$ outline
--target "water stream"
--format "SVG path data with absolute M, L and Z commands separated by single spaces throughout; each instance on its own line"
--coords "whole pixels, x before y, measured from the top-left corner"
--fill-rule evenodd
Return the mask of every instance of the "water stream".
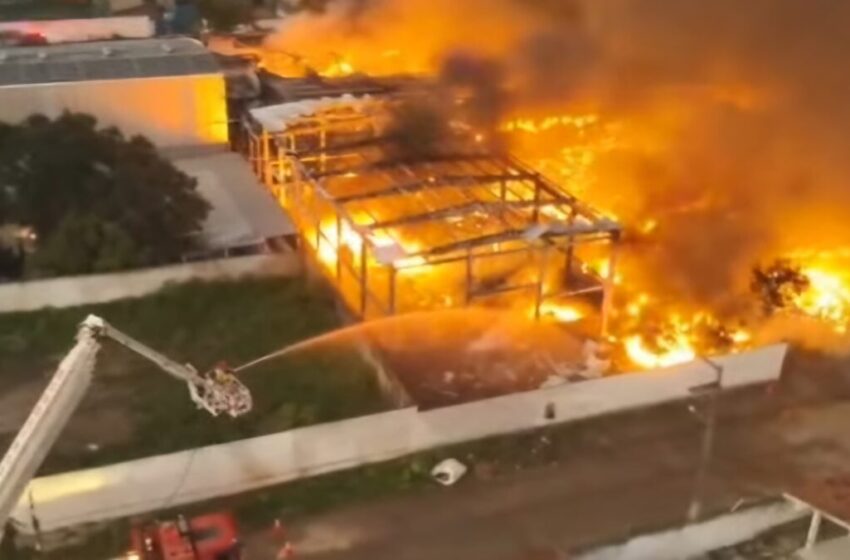
M 400 350 L 438 348 L 445 345 L 446 340 L 458 342 L 462 339 L 468 343 L 471 351 L 482 344 L 496 342 L 497 346 L 527 347 L 537 341 L 545 346 L 544 340 L 552 336 L 551 325 L 546 326 L 512 311 L 486 308 L 453 308 L 421 311 L 400 315 L 389 316 L 362 323 L 353 324 L 300 341 L 288 345 L 234 368 L 234 372 L 242 372 L 261 364 L 299 352 L 315 348 L 327 343 L 354 342 L 365 337 L 385 347 Z M 564 335 L 560 331 L 559 338 Z
M 390 328 L 397 329 L 403 325 L 414 326 L 411 330 L 395 330 L 395 335 L 402 331 L 409 334 L 415 330 L 421 331 L 424 337 L 430 329 L 447 327 L 434 319 L 447 319 L 449 323 L 453 320 L 464 318 L 468 319 L 470 310 L 448 309 L 446 310 L 432 310 L 385 317 L 361 323 L 345 326 L 329 332 L 320 334 L 311 338 L 293 343 L 234 368 L 234 372 L 241 372 L 266 362 L 286 356 L 300 351 L 304 351 L 332 341 L 338 342 L 361 335 L 392 335 Z M 487 311 L 487 313 L 505 313 Z

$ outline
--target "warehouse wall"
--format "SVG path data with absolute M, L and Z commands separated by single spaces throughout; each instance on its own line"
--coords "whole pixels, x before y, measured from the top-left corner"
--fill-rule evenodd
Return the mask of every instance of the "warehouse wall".
M 578 555 L 577 560 L 679 560 L 685 558 L 697 558 L 709 552 L 748 541 L 771 529 L 812 514 L 787 502 L 781 501 L 755 506 L 715 517 L 706 521 L 655 533 L 638 536 L 624 543 L 602 547 Z
M 28 496 L 32 495 L 41 527 L 48 531 L 85 523 L 127 516 L 339 470 L 400 457 L 423 450 L 494 435 L 527 430 L 548 423 L 558 423 L 687 398 L 692 387 L 712 381 L 715 374 L 705 363 L 696 362 L 664 370 L 620 375 L 423 412 L 411 408 L 292 430 L 277 434 L 102 467 L 33 479 L 12 516 L 27 528 L 30 521 Z M 778 380 L 787 346 L 777 345 L 716 359 L 725 366 L 724 387 L 735 387 Z M 548 403 L 556 403 L 557 419 L 545 421 L 543 411 Z
M 226 143 L 228 139 L 225 87 L 223 75 L 212 74 L 208 75 L 74 82 L 0 87 L 0 121 L 18 122 L 32 114 L 39 113 L 54 117 L 67 110 L 92 114 L 104 125 L 117 126 L 127 135 L 142 134 L 159 146 L 168 147 Z
M 0 284 L 0 312 L 30 311 L 48 307 L 58 308 L 106 302 L 131 297 L 139 297 L 153 293 L 169 283 L 178 283 L 193 280 L 208 280 L 254 276 L 280 276 L 291 277 L 301 274 L 301 259 L 296 253 L 256 255 L 182 264 L 125 272 L 66 277 L 24 282 Z
M 68 42 L 102 40 L 109 40 L 117 36 L 125 39 L 136 38 L 148 38 L 154 36 L 154 25 L 150 18 L 143 16 L 129 16 L 127 17 L 112 17 L 77 19 L 43 20 L 17 21 L 0 22 L 0 31 L 16 31 L 26 33 L 37 33 L 43 36 L 50 44 Z M 110 0 L 112 11 L 131 8 L 142 4 L 141 0 Z

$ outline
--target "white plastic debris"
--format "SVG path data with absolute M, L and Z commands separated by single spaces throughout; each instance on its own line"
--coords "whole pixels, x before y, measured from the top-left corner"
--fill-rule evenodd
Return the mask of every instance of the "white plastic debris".
M 450 486 L 454 484 L 464 476 L 468 469 L 463 463 L 453 458 L 448 458 L 439 463 L 432 469 L 431 474 L 435 481 L 444 486 Z
M 610 356 L 606 355 L 608 350 L 602 345 L 592 339 L 588 339 L 583 346 L 583 355 L 585 362 L 585 370 L 583 373 L 588 377 L 598 377 L 607 372 L 611 366 Z
M 545 389 L 560 386 L 567 383 L 567 379 L 564 378 L 557 375 L 551 375 L 538 387 L 541 389 Z

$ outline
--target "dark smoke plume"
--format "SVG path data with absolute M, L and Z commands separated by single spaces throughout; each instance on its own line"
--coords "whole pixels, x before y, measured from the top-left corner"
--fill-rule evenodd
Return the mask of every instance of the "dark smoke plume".
M 495 131 L 505 116 L 508 102 L 507 95 L 504 89 L 506 74 L 504 66 L 497 60 L 480 57 L 473 53 L 459 51 L 448 54 L 442 62 L 439 76 L 442 83 L 462 99 L 466 110 L 464 115 L 473 126 L 488 132 Z
M 393 107 L 391 111 L 390 120 L 386 133 L 391 142 L 388 147 L 389 155 L 392 159 L 403 161 L 414 161 L 426 159 L 437 155 L 444 143 L 448 141 L 451 135 L 451 131 L 448 125 L 448 118 L 442 106 L 418 98 L 405 101 Z

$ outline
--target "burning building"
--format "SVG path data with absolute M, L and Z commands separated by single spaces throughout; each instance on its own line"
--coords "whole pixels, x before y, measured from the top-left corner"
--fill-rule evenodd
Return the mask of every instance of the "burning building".
M 620 231 L 619 225 L 515 158 L 490 147 L 474 134 L 441 136 L 426 150 L 424 138 L 416 138 L 415 153 L 408 153 L 393 135 L 394 117 L 408 100 L 405 93 L 379 95 L 340 93 L 329 81 L 325 89 L 315 87 L 323 81 L 289 80 L 292 101 L 251 109 L 243 121 L 249 157 L 261 178 L 297 224 L 304 249 L 334 285 L 350 312 L 364 319 L 431 309 L 470 306 L 493 306 L 519 309 L 533 317 L 549 315 L 562 322 L 585 318 L 603 330 L 613 291 L 613 262 Z M 314 88 L 306 99 L 300 94 L 310 82 Z
M 592 207 L 617 220 L 624 231 L 615 274 L 605 253 L 575 247 L 579 273 L 618 284 L 616 299 L 605 298 L 607 332 L 634 364 L 651 369 L 722 351 L 789 337 L 823 349 L 828 333 L 845 347 L 850 300 L 846 209 L 848 199 L 847 76 L 837 70 L 848 52 L 848 35 L 841 26 L 850 6 L 818 0 L 804 4 L 793 0 L 749 4 L 720 0 L 706 5 L 665 0 L 565 1 L 469 0 L 335 0 L 290 17 L 253 51 L 264 68 L 286 76 L 345 77 L 349 86 L 359 76 L 384 77 L 410 74 L 429 82 L 459 77 L 465 86 L 492 88 L 481 97 L 481 108 L 492 109 L 490 126 L 505 136 L 512 152 Z M 349 287 L 349 307 L 368 317 L 389 306 L 389 283 L 368 267 L 395 262 L 394 310 L 399 313 L 412 305 L 401 301 L 424 285 L 424 274 L 406 281 L 419 268 L 431 270 L 444 306 L 478 301 L 479 288 L 534 284 L 535 261 L 555 262 L 534 252 L 523 271 L 480 264 L 467 288 L 462 266 L 409 267 L 437 262 L 427 251 L 444 243 L 418 236 L 427 225 L 396 226 L 391 254 L 377 250 L 389 243 L 379 225 L 396 217 L 369 217 L 356 211 L 392 199 L 341 203 L 346 212 L 338 227 L 318 221 L 307 242 L 330 276 L 346 276 L 349 249 L 366 245 L 366 283 L 365 305 Z M 428 165 L 407 165 L 381 155 L 381 142 L 371 147 L 361 164 L 346 168 L 338 157 L 336 132 L 314 133 L 312 142 L 326 146 L 292 147 L 293 152 L 314 151 L 297 157 L 304 174 L 298 178 L 338 192 L 380 179 L 372 164 L 382 160 L 392 176 L 380 188 L 441 179 Z M 543 295 L 539 304 L 526 296 L 513 299 L 541 314 L 549 303 L 565 318 L 590 313 L 556 304 L 566 276 L 546 266 L 539 276 Z M 254 159 L 271 160 L 282 129 L 263 131 L 260 108 L 252 124 Z M 506 212 L 541 216 L 544 222 L 558 213 L 557 203 L 534 209 L 526 187 L 513 187 L 525 192 L 506 201 Z M 451 187 L 421 188 L 405 198 L 409 203 L 458 191 Z M 348 90 L 329 93 L 318 86 L 312 97 L 352 95 L 352 99 L 383 96 L 385 92 Z M 309 127 L 309 114 L 324 118 L 338 110 L 327 107 L 316 113 L 299 113 L 292 126 Z M 287 158 L 262 168 L 274 182 Z M 346 109 L 361 123 L 382 118 L 354 116 L 362 109 Z M 788 264 L 771 272 L 766 266 L 778 260 Z M 464 217 L 436 215 L 440 224 Z M 485 204 L 467 217 L 494 210 Z M 496 87 L 504 96 L 488 96 Z M 447 207 L 464 204 L 456 197 Z

